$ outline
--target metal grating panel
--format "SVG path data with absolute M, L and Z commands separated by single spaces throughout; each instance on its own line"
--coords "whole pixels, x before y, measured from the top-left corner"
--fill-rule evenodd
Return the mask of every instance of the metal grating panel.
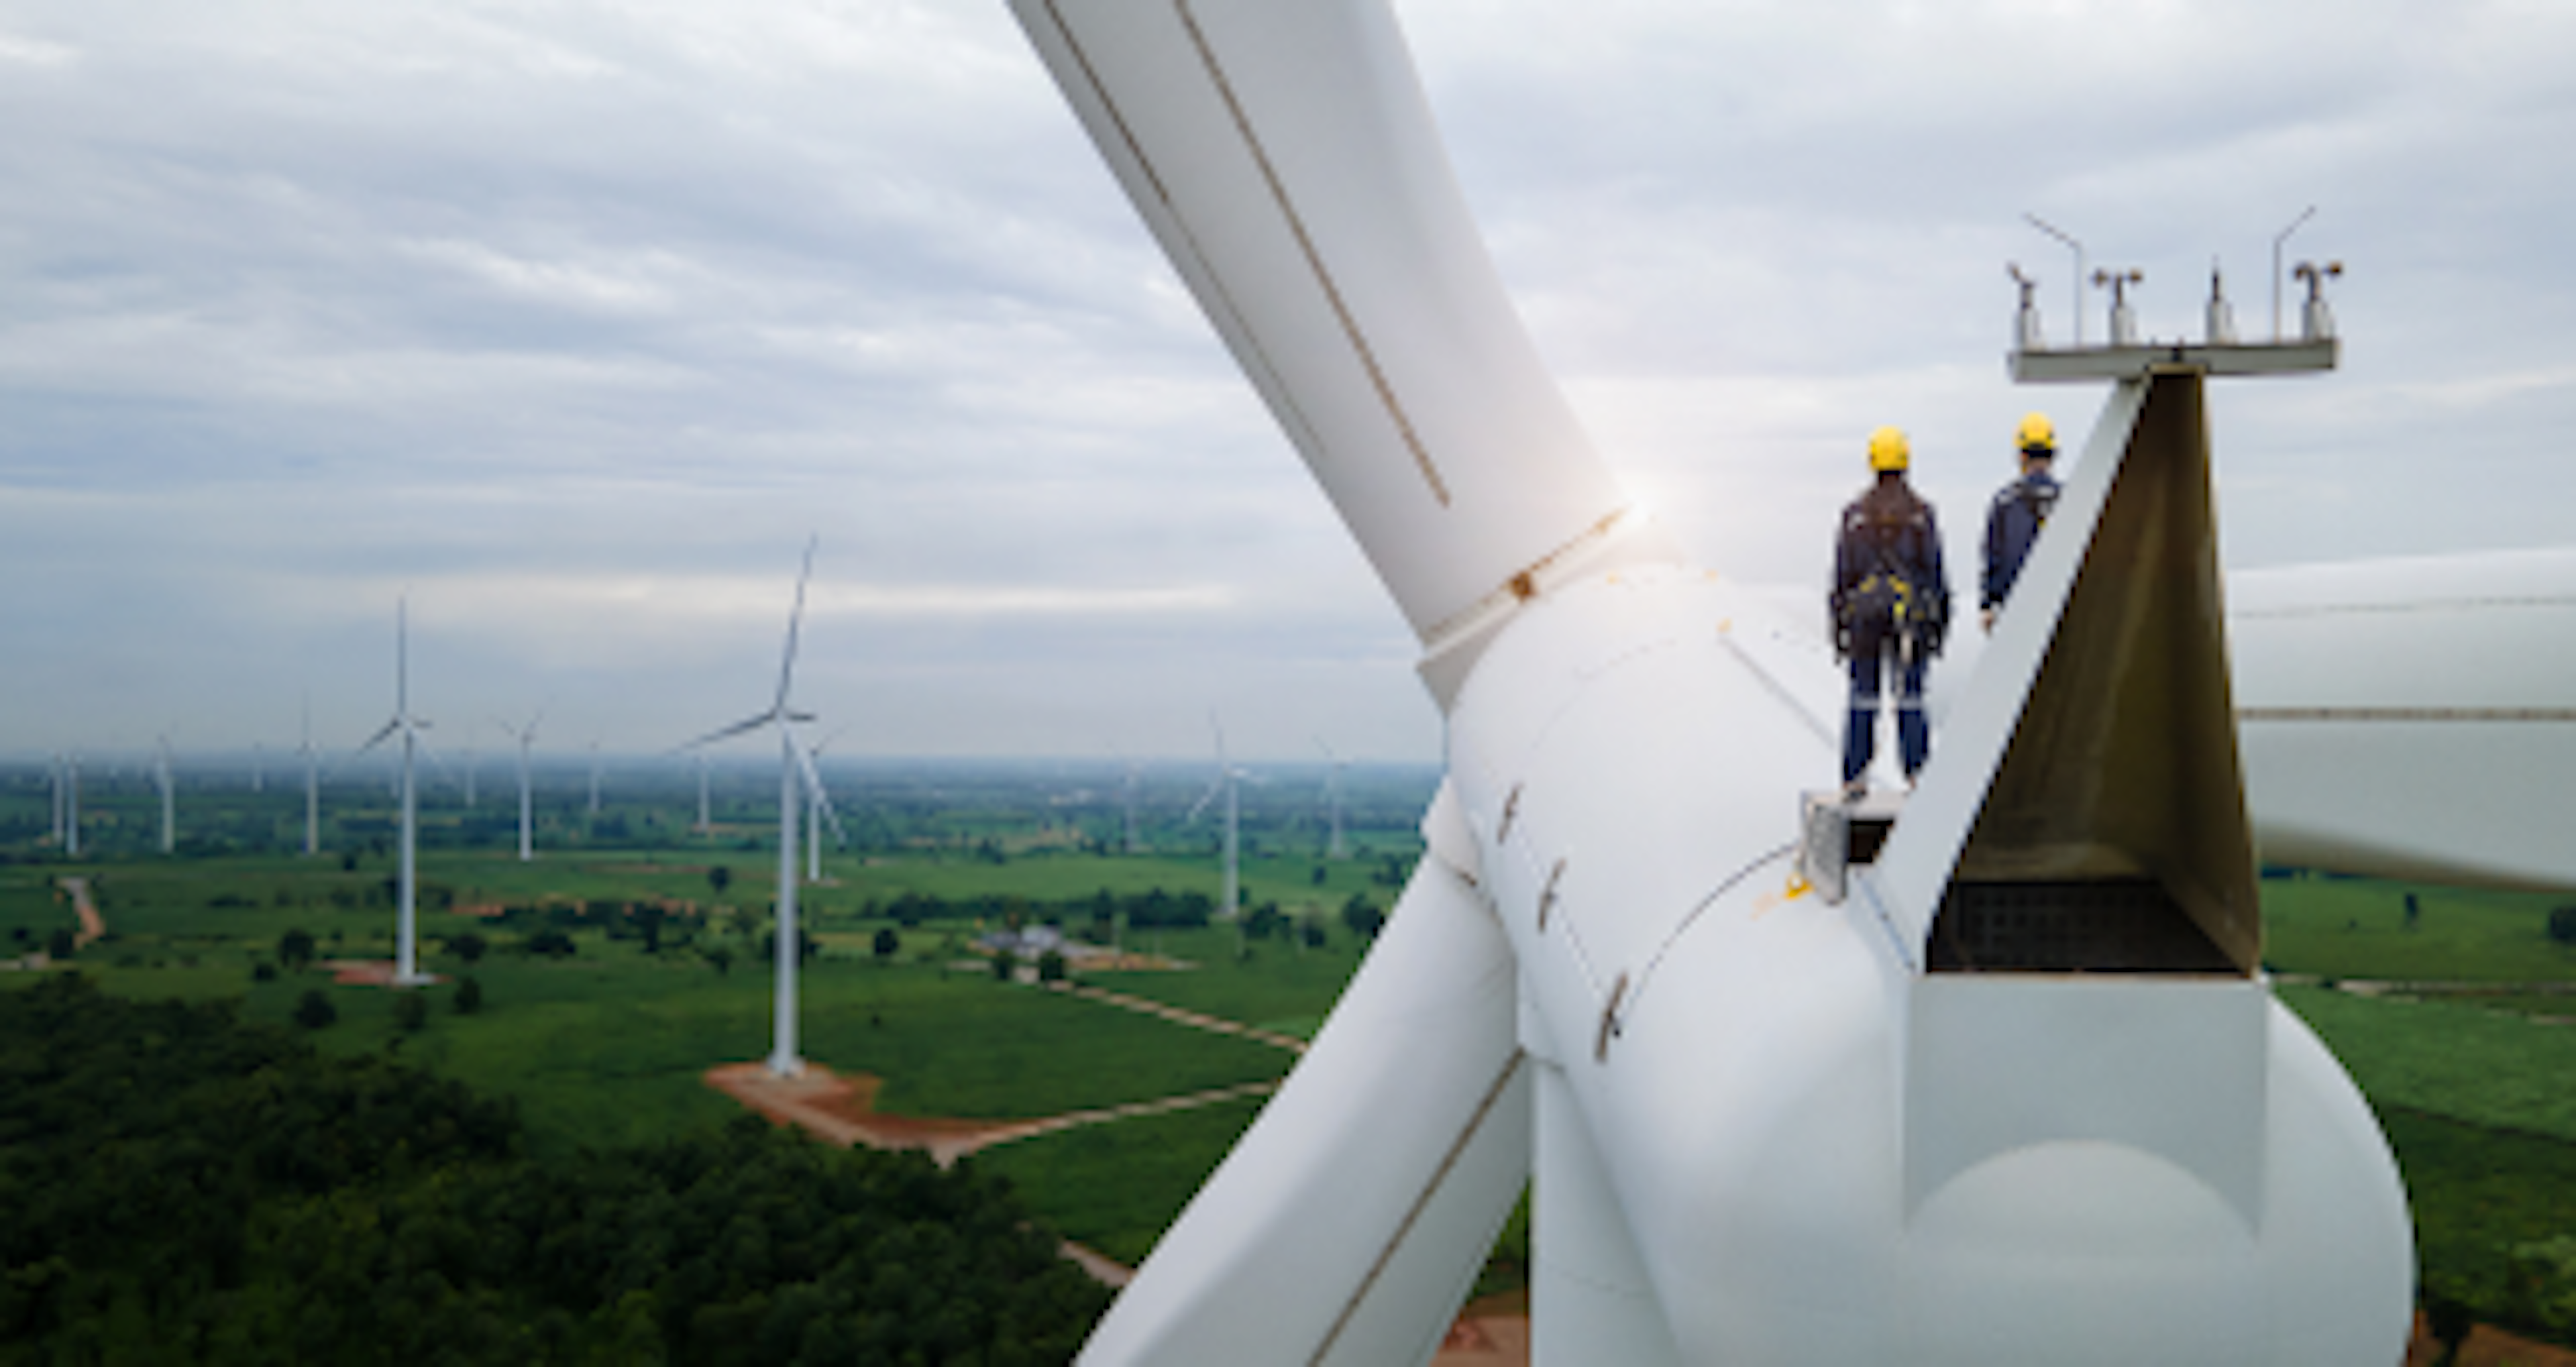
M 2035 972 L 2238 973 L 2237 968 L 2158 883 L 2141 879 L 2110 881 L 1953 884 L 1945 894 L 1932 937 L 1929 968 L 1935 972 Z

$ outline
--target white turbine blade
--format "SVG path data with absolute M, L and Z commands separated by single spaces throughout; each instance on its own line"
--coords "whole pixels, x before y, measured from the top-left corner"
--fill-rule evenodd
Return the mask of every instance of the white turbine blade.
M 1475 890 L 1437 858 L 1423 860 L 1380 939 L 1283 1087 L 1174 1224 L 1097 1327 L 1079 1362 L 1159 1367 L 1235 1362 L 1353 1364 L 1423 1362 L 1449 1322 L 1529 1172 L 1532 1139 L 1528 1076 L 1541 1068 L 1520 1054 L 1515 1033 L 1516 999 L 1512 951 Z
M 814 751 L 801 744 L 792 746 L 797 758 L 806 790 L 832 831 L 837 845 L 847 845 L 846 836 L 814 762 Z
M 675 753 L 695 749 L 743 734 L 782 720 L 781 714 L 774 709 L 702 736 L 679 747 Z
M 407 694 L 407 598 L 398 598 L 397 663 L 397 719 L 408 714 Z
M 1191 807 L 1185 817 L 1184 824 L 1194 823 L 1200 814 L 1222 790 L 1224 782 L 1223 774 L 1220 775 Z
M 819 538 L 810 536 L 799 578 L 787 633 L 779 685 L 773 711 L 782 714 L 787 712 L 802 613 L 814 555 Z
M 402 728 L 405 719 L 398 713 L 352 753 L 363 754 L 371 750 L 396 733 Z
M 1202 0 L 1174 7 L 1101 0 L 1012 0 L 1019 20 L 1133 202 L 1340 512 L 1421 640 L 1433 653 L 1478 639 L 1516 603 L 1578 565 L 1678 558 L 1665 535 L 1648 527 L 1596 456 L 1513 311 L 1453 178 L 1410 58 L 1384 0 Z

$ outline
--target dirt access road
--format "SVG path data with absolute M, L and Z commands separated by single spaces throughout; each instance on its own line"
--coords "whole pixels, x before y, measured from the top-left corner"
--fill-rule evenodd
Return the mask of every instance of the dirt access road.
M 72 899 L 80 927 L 75 937 L 75 948 L 82 948 L 102 938 L 105 933 L 104 920 L 97 910 L 87 877 L 66 874 L 57 880 L 59 885 Z

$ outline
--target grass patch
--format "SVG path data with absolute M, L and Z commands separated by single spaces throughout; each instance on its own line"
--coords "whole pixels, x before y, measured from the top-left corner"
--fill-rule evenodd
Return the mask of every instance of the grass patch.
M 2485 1127 L 2400 1106 L 2382 1106 L 2379 1116 L 2396 1152 L 2412 1204 L 2424 1290 L 2468 1303 L 2482 1320 L 2512 1324 L 2506 1297 L 2506 1261 L 2515 1246 L 2576 1232 L 2576 1145 L 2555 1137 Z M 2540 1326 L 2514 1326 L 2531 1333 Z
M 2565 895 L 2429 887 L 2366 879 L 2296 877 L 2268 879 L 2261 884 L 2266 959 L 2277 971 L 2341 979 L 2486 982 L 2576 981 L 2576 949 L 2551 941 L 2546 933 L 2549 909 L 2568 900 Z M 2411 929 L 2406 920 L 2405 899 L 2414 895 L 2419 913 Z
M 2451 1003 L 2362 998 L 2322 988 L 2282 987 L 2277 995 L 2315 1029 L 2374 1104 L 2431 1113 L 2490 1128 L 2521 1131 L 2576 1143 L 2576 1027 L 2539 1023 L 2518 1015 Z
M 1039 1215 L 1068 1236 L 1130 1267 L 1140 1263 L 1259 1112 L 1261 1101 L 1248 1099 L 1186 1111 L 1064 1131 L 987 1150 L 970 1160 L 981 1169 L 1008 1177 Z
M 1222 928 L 1161 933 L 1162 952 L 1200 965 L 1196 971 L 1085 974 L 1084 981 L 1170 1005 L 1310 1038 L 1358 967 L 1365 946 L 1346 933 L 1337 934 L 1324 949 L 1297 950 L 1278 939 L 1253 943 L 1251 960 L 1238 959 L 1234 930 Z M 1129 947 L 1151 950 L 1157 941 L 1150 932 L 1129 935 Z

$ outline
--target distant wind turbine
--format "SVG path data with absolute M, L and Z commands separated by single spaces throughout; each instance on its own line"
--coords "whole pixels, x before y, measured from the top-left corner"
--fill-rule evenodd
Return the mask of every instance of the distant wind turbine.
M 807 840 L 808 864 L 808 883 L 821 883 L 821 827 L 827 817 L 832 822 L 836 843 L 846 845 L 846 838 L 829 804 L 826 791 L 821 784 L 819 766 L 824 752 L 831 743 L 847 732 L 848 728 L 844 727 L 808 748 L 808 756 L 813 766 L 815 799 L 808 807 Z
M 1348 858 L 1342 816 L 1342 778 L 1346 764 L 1319 736 L 1314 741 L 1330 763 L 1327 785 L 1327 802 L 1329 810 L 1329 834 L 1326 856 L 1327 860 L 1342 860 Z
M 532 861 L 532 811 L 530 749 L 545 710 L 542 705 L 523 727 L 514 727 L 510 722 L 496 717 L 494 723 L 518 742 L 519 834 L 518 858 L 522 862 Z
M 417 970 L 416 921 L 416 856 L 417 812 L 415 772 L 417 733 L 429 724 L 409 711 L 407 689 L 407 600 L 398 600 L 396 708 L 386 724 L 360 748 L 360 754 L 398 734 L 402 743 L 400 775 L 400 828 L 398 882 L 398 942 L 394 985 L 409 987 L 434 981 Z
M 594 818 L 599 815 L 601 806 L 600 790 L 601 776 L 600 745 L 595 738 L 589 745 L 589 782 L 587 815 Z
M 696 829 L 701 834 L 710 833 L 712 828 L 709 795 L 709 757 L 702 753 L 697 756 L 698 782 L 698 801 Z
M 1191 809 L 1188 819 L 1193 820 L 1221 792 L 1224 799 L 1223 878 L 1220 917 L 1239 920 L 1238 833 L 1239 829 L 1237 782 L 1252 777 L 1228 761 L 1221 724 L 1211 712 L 1210 721 L 1215 740 L 1217 774 L 1209 789 Z
M 305 763 L 305 826 L 304 853 L 308 858 L 318 853 L 318 759 L 312 743 L 308 692 L 304 701 L 300 752 Z
M 779 818 L 779 862 L 777 886 L 775 1029 L 773 1051 L 766 1065 L 773 1076 L 784 1078 L 801 1075 L 805 1063 L 799 1055 L 796 976 L 801 944 L 797 924 L 797 809 L 800 778 L 819 803 L 828 803 L 811 760 L 794 736 L 793 723 L 815 719 L 792 708 L 791 687 L 802 610 L 816 543 L 809 541 L 791 611 L 778 686 L 768 710 L 692 741 L 686 748 L 694 749 L 774 725 L 779 729 L 782 761 Z
M 175 852 L 175 787 L 171 764 L 171 754 L 167 734 L 157 737 L 154 776 L 161 802 L 160 852 L 166 856 Z
M 52 826 L 53 843 L 59 848 L 64 844 L 66 827 L 65 818 L 65 762 L 63 753 L 58 751 L 52 756 L 51 772 Z
M 76 857 L 80 854 L 79 775 L 77 751 L 66 755 L 65 766 L 66 781 L 65 788 L 66 851 L 69 856 Z

